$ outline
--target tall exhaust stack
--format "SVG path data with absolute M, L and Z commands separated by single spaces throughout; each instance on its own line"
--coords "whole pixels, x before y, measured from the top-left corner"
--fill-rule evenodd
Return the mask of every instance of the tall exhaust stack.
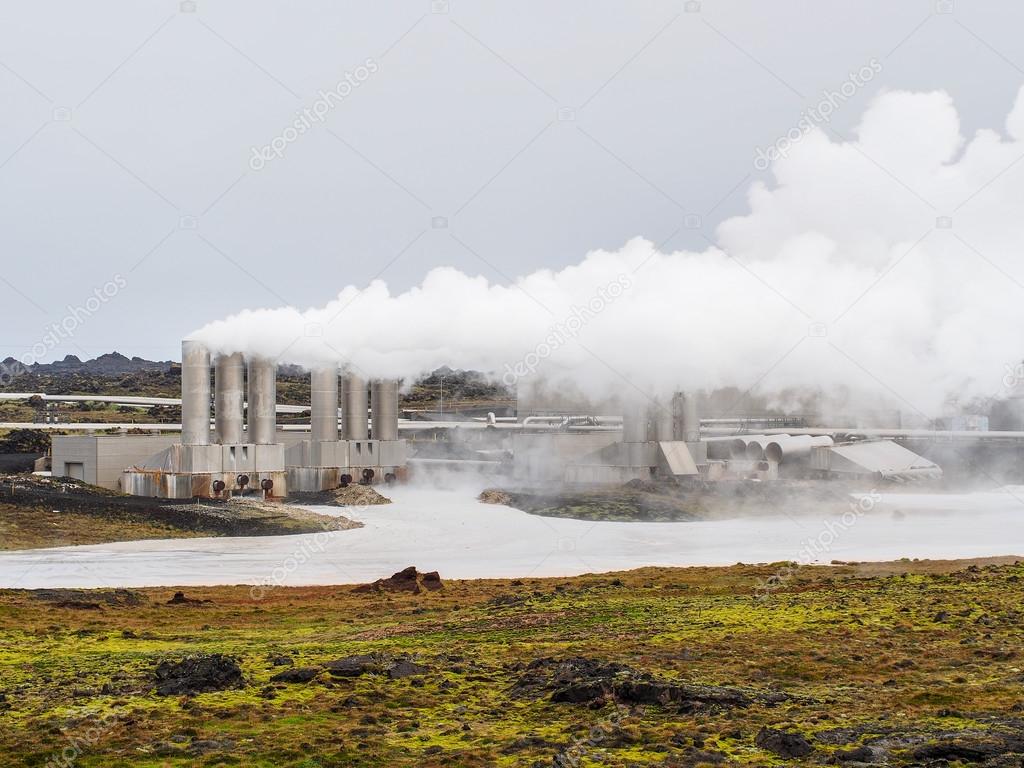
M 693 393 L 676 392 L 672 400 L 673 426 L 674 439 L 689 442 L 699 442 L 701 438 L 700 427 L 700 421 L 697 409 L 696 397 Z
M 181 412 L 182 424 L 181 441 L 183 445 L 208 445 L 210 441 L 210 371 L 211 359 L 209 350 L 199 342 L 186 340 L 182 342 L 182 368 L 181 375 L 182 401 Z
M 384 379 L 375 381 L 373 386 L 372 409 L 373 439 L 378 440 L 394 441 L 398 439 L 398 388 L 396 380 Z
M 276 364 L 270 360 L 255 357 L 248 362 L 248 442 L 259 445 L 267 445 L 276 443 Z
M 243 423 L 244 395 L 244 363 L 241 353 L 219 356 L 215 365 L 215 422 L 217 443 L 225 445 L 236 445 L 244 442 Z
M 639 443 L 648 441 L 648 414 L 640 404 L 632 403 L 625 408 L 623 415 L 623 422 L 622 441 L 626 443 Z
M 344 378 L 343 407 L 343 431 L 345 440 L 365 441 L 368 437 L 368 400 L 366 383 L 364 379 L 351 373 Z
M 648 441 L 672 441 L 674 427 L 672 410 L 664 406 L 659 397 L 655 398 L 649 406 L 647 411 Z
M 339 397 L 338 372 L 335 367 L 311 371 L 311 437 L 314 442 L 333 442 L 339 440 L 338 421 L 338 401 Z

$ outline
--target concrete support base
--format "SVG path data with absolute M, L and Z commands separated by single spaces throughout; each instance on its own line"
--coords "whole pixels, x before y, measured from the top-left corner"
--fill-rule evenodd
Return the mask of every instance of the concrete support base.
M 288 475 L 285 471 L 198 473 L 164 472 L 132 469 L 123 473 L 121 483 L 124 492 L 133 495 L 167 499 L 226 498 L 241 494 L 243 490 L 237 483 L 238 474 L 245 474 L 249 479 L 244 492 L 259 498 L 263 496 L 261 488 L 263 480 L 269 480 L 274 484 L 266 497 L 276 499 L 288 496 Z M 224 483 L 226 489 L 220 493 L 214 492 L 214 484 L 218 479 Z

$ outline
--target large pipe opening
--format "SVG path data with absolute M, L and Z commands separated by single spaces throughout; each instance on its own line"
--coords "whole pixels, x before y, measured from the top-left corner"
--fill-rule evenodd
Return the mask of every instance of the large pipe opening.
M 182 342 L 182 369 L 181 373 L 182 403 L 182 445 L 208 445 L 210 441 L 210 370 L 211 360 L 209 350 L 199 342 L 186 340 Z
M 785 460 L 809 455 L 813 447 L 820 446 L 833 446 L 833 438 L 826 436 L 795 435 L 787 437 L 782 436 L 772 439 L 765 448 L 765 458 L 776 463 L 781 463 Z

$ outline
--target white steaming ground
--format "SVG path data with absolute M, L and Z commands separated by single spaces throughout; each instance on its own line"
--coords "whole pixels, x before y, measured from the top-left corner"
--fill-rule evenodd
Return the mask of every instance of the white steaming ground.
M 349 285 L 326 308 L 250 310 L 208 325 L 191 335 L 218 352 L 240 351 L 310 366 L 340 361 L 370 376 L 411 377 L 444 364 L 489 371 L 509 383 L 539 367 L 547 376 L 567 372 L 597 393 L 610 390 L 752 386 L 775 391 L 793 387 L 876 392 L 906 408 L 934 411 L 949 395 L 1004 394 L 1006 373 L 1024 353 L 1024 270 L 1020 265 L 1024 233 L 1024 161 L 1024 88 L 1002 131 L 984 130 L 965 140 L 953 102 L 946 93 L 885 92 L 872 103 L 849 143 L 812 129 L 772 166 L 774 184 L 753 183 L 748 192 L 750 213 L 724 221 L 716 230 L 716 244 L 701 252 L 664 252 L 639 236 L 616 251 L 592 251 L 578 264 L 559 270 L 540 270 L 504 286 L 448 268 L 433 269 L 417 287 L 393 296 L 381 280 L 361 289 Z

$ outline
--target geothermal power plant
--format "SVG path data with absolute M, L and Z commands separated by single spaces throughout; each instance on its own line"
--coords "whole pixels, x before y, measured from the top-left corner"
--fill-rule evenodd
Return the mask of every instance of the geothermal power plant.
M 637 480 L 682 483 L 769 482 L 782 478 L 859 478 L 902 483 L 942 478 L 939 462 L 964 466 L 966 457 L 991 465 L 1018 463 L 1024 432 L 990 432 L 986 430 L 873 429 L 806 427 L 791 419 L 700 418 L 698 396 L 682 391 L 623 405 L 621 414 L 591 415 L 561 406 L 557 413 L 534 408 L 521 397 L 516 416 L 466 416 L 448 421 L 412 412 L 399 421 L 399 382 L 389 379 L 369 380 L 332 365 L 309 371 L 310 399 L 308 406 L 278 404 L 276 361 L 237 354 L 214 354 L 200 342 L 182 342 L 180 433 L 54 435 L 52 473 L 141 496 L 172 499 L 219 498 L 257 494 L 268 499 L 330 490 L 352 483 L 389 483 L 440 470 L 474 472 L 504 477 L 518 486 L 608 487 Z M 280 424 L 281 413 L 308 415 L 309 424 Z
M 234 354 L 211 357 L 210 351 L 200 343 L 185 340 L 182 345 L 180 438 L 149 435 L 57 437 L 54 448 L 55 472 L 72 477 L 80 469 L 83 479 L 136 495 L 174 499 L 225 497 L 239 493 L 258 492 L 269 498 L 287 497 L 288 493 L 325 491 L 350 482 L 393 482 L 405 473 L 406 443 L 398 438 L 398 383 L 392 379 L 368 382 L 355 374 L 342 375 L 337 366 L 311 372 L 310 432 L 284 432 L 277 427 L 277 362 Z

